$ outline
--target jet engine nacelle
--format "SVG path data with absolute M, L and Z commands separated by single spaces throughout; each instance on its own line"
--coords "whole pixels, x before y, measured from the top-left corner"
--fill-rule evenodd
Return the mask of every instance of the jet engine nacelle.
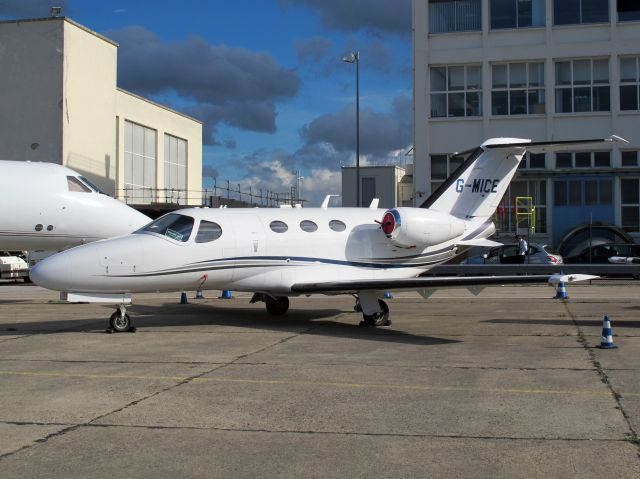
M 443 212 L 425 209 L 400 207 L 388 210 L 384 215 L 381 224 L 382 230 L 394 245 L 405 248 L 415 247 L 424 248 L 442 243 L 460 236 L 465 231 L 465 222 L 460 219 Z

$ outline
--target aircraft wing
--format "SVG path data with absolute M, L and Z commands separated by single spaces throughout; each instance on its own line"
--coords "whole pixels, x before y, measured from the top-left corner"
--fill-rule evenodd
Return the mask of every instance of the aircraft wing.
M 324 293 L 355 293 L 359 291 L 370 290 L 390 291 L 431 289 L 436 288 L 453 288 L 457 287 L 470 288 L 494 285 L 545 283 L 556 284 L 560 282 L 567 283 L 595 279 L 599 276 L 580 274 L 555 274 L 553 275 L 533 275 L 495 276 L 476 276 L 464 277 L 460 276 L 440 277 L 421 277 L 405 279 L 375 280 L 357 280 L 294 284 L 291 288 L 292 292 L 301 294 Z

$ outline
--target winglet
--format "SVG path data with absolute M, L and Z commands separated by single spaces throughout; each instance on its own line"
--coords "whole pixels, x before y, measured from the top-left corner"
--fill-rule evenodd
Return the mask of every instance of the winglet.
M 549 284 L 555 285 L 561 283 L 569 283 L 582 281 L 586 281 L 599 278 L 599 276 L 590 275 L 586 274 L 555 274 L 550 276 L 548 280 Z
M 326 195 L 321 205 L 321 208 L 325 210 L 328 209 L 329 204 L 331 197 L 338 197 L 341 195 L 334 195 L 328 194 L 330 195 Z
M 373 198 L 370 205 L 369 204 L 369 209 L 373 209 L 374 210 L 378 208 L 379 202 L 379 198 Z

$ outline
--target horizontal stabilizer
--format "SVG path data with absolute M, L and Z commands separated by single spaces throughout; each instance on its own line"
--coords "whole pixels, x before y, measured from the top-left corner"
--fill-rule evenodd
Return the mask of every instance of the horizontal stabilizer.
M 498 242 L 492 241 L 488 239 L 484 238 L 476 238 L 478 239 L 464 240 L 456 242 L 456 246 L 466 246 L 485 247 L 490 248 L 503 246 L 503 244 Z
M 575 282 L 586 281 L 599 278 L 599 276 L 584 274 L 553 274 L 549 279 L 549 284 L 555 285 L 559 283 L 571 283 Z
M 577 149 L 590 149 L 606 147 L 610 143 L 630 143 L 626 140 L 616 135 L 612 135 L 608 138 L 596 139 L 557 141 L 533 142 L 529 141 L 486 144 L 483 145 L 484 148 L 493 149 L 504 149 L 525 148 L 528 152 L 536 154 L 541 153 L 569 151 L 574 151 Z

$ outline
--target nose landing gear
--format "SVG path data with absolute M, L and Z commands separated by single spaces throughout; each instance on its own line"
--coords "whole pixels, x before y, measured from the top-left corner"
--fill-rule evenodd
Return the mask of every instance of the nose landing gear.
M 378 303 L 381 311 L 370 314 L 363 313 L 363 320 L 359 324 L 359 326 L 364 327 L 374 327 L 389 326 L 393 323 L 389 318 L 389 308 L 386 302 L 378 298 Z
M 126 308 L 124 304 L 120 304 L 122 305 L 118 305 L 116 310 L 110 317 L 109 323 L 111 327 L 106 330 L 107 333 L 111 334 L 115 332 L 135 332 L 137 327 L 132 326 L 130 316 L 126 312 Z

